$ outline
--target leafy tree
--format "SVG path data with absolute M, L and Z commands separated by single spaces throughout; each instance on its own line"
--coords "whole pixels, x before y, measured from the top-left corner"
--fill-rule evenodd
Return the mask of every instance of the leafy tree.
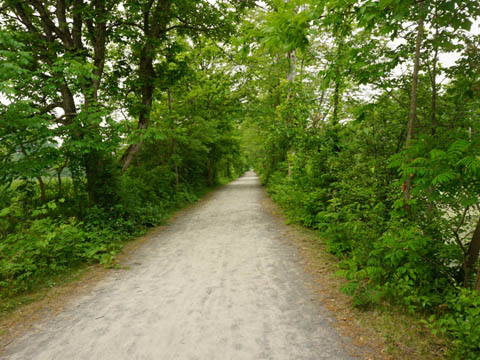
M 244 24 L 245 38 L 256 45 L 243 45 L 246 87 L 253 94 L 245 106 L 249 115 L 243 125 L 244 145 L 273 198 L 285 207 L 292 218 L 321 231 L 328 241 L 328 248 L 343 259 L 342 268 L 350 282 L 344 290 L 353 295 L 357 306 L 369 306 L 383 299 L 399 303 L 409 311 L 429 311 L 440 318 L 436 324 L 457 339 L 456 357 L 475 359 L 479 347 L 471 342 L 478 334 L 467 330 L 479 296 L 470 290 L 478 288 L 479 204 L 477 164 L 478 78 L 478 38 L 470 32 L 472 21 L 479 21 L 479 3 L 472 1 L 352 1 L 268 2 L 265 10 L 253 15 L 255 20 Z M 296 48 L 302 59 L 294 85 L 281 80 L 288 72 L 287 45 L 302 44 Z M 441 63 L 442 54 L 453 52 L 461 54 L 457 64 L 449 68 Z M 437 314 L 437 308 L 447 303 L 448 315 Z M 291 26 L 303 15 L 300 27 Z M 287 127 L 284 119 L 293 120 Z

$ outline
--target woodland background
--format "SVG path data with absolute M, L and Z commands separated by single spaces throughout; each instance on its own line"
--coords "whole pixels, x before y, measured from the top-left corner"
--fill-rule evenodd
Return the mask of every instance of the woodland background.
M 349 281 L 344 290 L 353 297 L 356 307 L 369 308 L 387 302 L 424 318 L 425 326 L 451 339 L 451 358 L 476 359 L 480 356 L 480 101 L 480 40 L 478 28 L 480 4 L 473 0 L 273 0 L 269 1 L 65 0 L 0 1 L 0 296 L 3 312 L 13 305 L 7 300 L 27 292 L 53 275 L 93 261 L 111 266 L 124 241 L 165 220 L 171 211 L 195 200 L 210 187 L 234 178 L 253 166 L 274 199 L 286 209 L 291 219 L 319 231 L 326 240 L 329 250 L 341 258 L 341 272 Z M 456 62 L 442 62 L 449 54 Z

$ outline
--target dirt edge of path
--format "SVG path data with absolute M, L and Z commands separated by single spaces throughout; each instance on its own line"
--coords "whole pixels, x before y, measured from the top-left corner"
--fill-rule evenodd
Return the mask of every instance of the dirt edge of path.
M 168 219 L 166 224 L 151 228 L 142 236 L 130 240 L 125 243 L 123 249 L 115 258 L 117 266 L 116 268 L 110 268 L 97 264 L 84 267 L 72 272 L 62 284 L 41 290 L 42 294 L 40 300 L 36 300 L 28 304 L 21 306 L 4 316 L 0 317 L 0 358 L 4 352 L 7 346 L 17 339 L 59 313 L 74 299 L 91 292 L 94 287 L 98 283 L 113 271 L 128 271 L 128 266 L 125 266 L 128 260 L 141 246 L 155 238 L 165 230 L 171 222 L 181 215 L 191 211 L 209 201 L 222 186 L 219 186 L 214 188 L 194 203 L 189 204 L 173 213 Z
M 417 360 L 446 359 L 445 343 L 431 334 L 429 330 L 424 328 L 419 320 L 409 315 L 386 311 L 371 310 L 363 311 L 355 308 L 350 297 L 340 291 L 341 286 L 347 283 L 345 278 L 337 275 L 339 260 L 336 256 L 327 252 L 325 241 L 313 230 L 304 227 L 298 224 L 288 224 L 283 210 L 267 195 L 262 202 L 265 210 L 284 224 L 285 237 L 288 242 L 298 250 L 304 261 L 306 272 L 312 275 L 314 282 L 314 287 L 318 302 L 328 309 L 337 321 L 332 323 L 340 334 L 351 339 L 353 346 L 346 348 L 352 355 L 367 360 Z M 396 336 L 397 329 L 400 334 Z M 393 323 L 388 325 L 388 321 Z

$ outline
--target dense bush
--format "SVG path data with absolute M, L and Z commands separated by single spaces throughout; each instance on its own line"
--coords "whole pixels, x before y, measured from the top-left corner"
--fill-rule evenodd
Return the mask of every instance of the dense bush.
M 69 213 L 71 209 L 66 209 L 64 199 L 50 201 L 46 205 L 35 208 L 28 212 L 22 210 L 23 203 L 22 198 L 3 209 L 0 218 L 2 233 L 0 237 L 0 296 L 9 296 L 29 290 L 34 285 L 49 275 L 58 274 L 83 263 L 96 263 L 111 265 L 115 256 L 122 247 L 124 242 L 134 235 L 142 233 L 147 227 L 158 225 L 167 219 L 171 211 L 194 201 L 206 191 L 206 184 L 184 184 L 177 191 L 174 185 L 162 182 L 162 178 L 151 177 L 151 172 L 145 174 L 150 181 L 140 177 L 123 179 L 122 184 L 121 200 L 118 204 L 110 208 L 93 207 L 88 209 L 82 218 L 74 217 L 65 218 L 62 213 Z
M 168 159 L 151 158 L 147 161 L 136 163 L 126 174 L 117 179 L 115 202 L 110 205 L 106 202 L 103 206 L 89 205 L 84 183 L 80 182 L 74 185 L 70 178 L 63 179 L 62 198 L 58 193 L 58 180 L 50 178 L 46 182 L 47 203 L 41 205 L 39 187 L 33 182 L 20 180 L 0 190 L 0 297 L 11 296 L 28 291 L 34 286 L 50 276 L 64 272 L 73 267 L 88 263 L 99 263 L 109 266 L 114 263 L 115 255 L 122 249 L 124 242 L 134 236 L 142 233 L 149 227 L 163 223 L 172 211 L 195 201 L 207 191 L 209 185 L 207 179 L 205 164 L 197 164 L 187 173 L 189 178 L 181 176 L 178 183 Z M 230 168 L 226 171 L 218 164 L 217 176 L 212 185 L 229 180 L 241 174 L 246 168 L 240 157 L 235 163 L 229 162 L 223 164 Z M 142 157 L 152 150 L 153 143 L 146 143 Z M 220 177 L 226 172 L 230 177 Z M 186 156 L 193 155 L 190 151 Z
M 456 345 L 451 356 L 460 359 L 475 359 L 480 356 L 479 295 L 474 286 L 478 261 L 467 267 L 469 252 L 474 246 L 480 193 L 477 185 L 479 181 L 478 155 L 480 151 L 478 134 L 466 140 L 471 119 L 457 125 L 455 131 L 437 130 L 435 140 L 428 134 L 419 134 L 417 139 L 406 152 L 397 146 L 402 136 L 400 129 L 401 114 L 399 110 L 397 115 L 391 114 L 380 130 L 375 119 L 364 116 L 361 121 L 348 122 L 341 126 L 325 123 L 318 129 L 298 130 L 288 155 L 285 150 L 269 146 L 275 141 L 266 141 L 256 145 L 264 151 L 254 150 L 264 155 L 256 159 L 255 166 L 273 199 L 283 206 L 291 219 L 320 232 L 326 240 L 328 250 L 341 258 L 340 271 L 349 281 L 343 290 L 352 296 L 356 307 L 367 308 L 383 302 L 395 303 L 411 313 L 432 314 L 430 326 L 450 336 Z M 406 207 L 403 192 L 406 177 L 412 177 L 412 194 Z M 375 105 L 377 111 L 394 105 L 385 97 Z M 278 134 L 264 132 L 265 136 L 274 139 Z
M 102 53 L 118 65 L 95 70 L 97 65 L 87 53 L 94 48 L 88 45 L 89 37 L 85 38 L 85 52 L 71 52 L 54 39 L 48 44 L 54 48 L 37 47 L 37 41 L 29 41 L 28 30 L 12 19 L 0 33 L 0 68 L 13 70 L 0 73 L 0 92 L 5 99 L 0 104 L 0 298 L 28 291 L 51 275 L 60 274 L 75 266 L 92 262 L 111 265 L 125 240 L 165 221 L 173 210 L 195 201 L 211 187 L 240 175 L 245 169 L 245 162 L 240 150 L 239 128 L 241 98 L 234 86 L 235 77 L 223 51 L 210 37 L 197 32 L 193 43 L 184 31 L 161 38 L 151 50 L 155 55 L 150 61 L 155 64 L 154 74 L 139 75 L 143 68 L 137 69 L 144 37 L 114 45 L 116 37 L 103 36 L 104 44 L 113 50 Z M 210 12 L 215 8 L 208 6 L 210 10 L 193 7 L 184 11 L 203 12 L 224 17 L 224 13 Z M 61 97 L 69 95 L 70 110 L 64 109 L 66 116 L 59 116 L 57 110 L 66 104 Z M 61 85 L 43 73 L 54 73 L 69 80 Z M 114 19 L 102 16 L 91 18 L 105 25 Z M 56 63 L 54 72 L 42 65 Z M 74 11 L 79 18 L 92 14 Z M 97 88 L 89 83 L 94 77 L 98 81 Z M 1 13 L 13 11 L 7 6 Z M 45 107 L 45 102 L 53 102 L 52 106 Z M 31 86 L 40 78 L 41 84 Z

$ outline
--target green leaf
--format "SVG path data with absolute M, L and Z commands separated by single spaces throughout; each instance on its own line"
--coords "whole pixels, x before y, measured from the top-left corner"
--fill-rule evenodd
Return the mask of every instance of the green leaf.
M 7 208 L 3 208 L 0 212 L 0 217 L 4 217 L 8 215 L 9 213 L 10 215 L 10 209 L 8 206 Z

